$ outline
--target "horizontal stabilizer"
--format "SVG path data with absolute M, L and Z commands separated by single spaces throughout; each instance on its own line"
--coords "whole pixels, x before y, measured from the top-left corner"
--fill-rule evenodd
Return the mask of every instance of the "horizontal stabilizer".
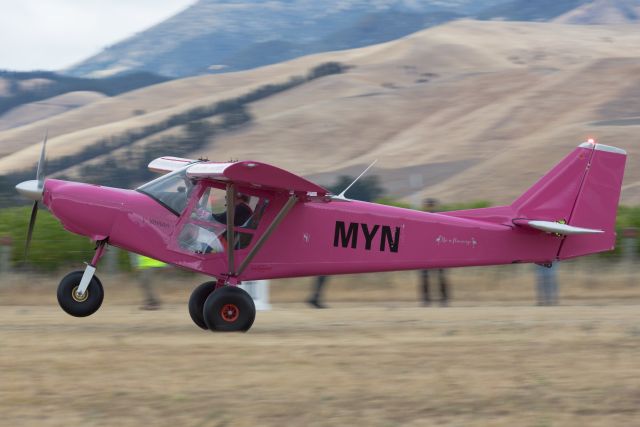
M 603 230 L 592 229 L 573 226 L 556 222 L 539 220 L 533 220 L 517 219 L 513 221 L 516 225 L 525 226 L 546 232 L 564 235 L 596 234 L 603 233 Z

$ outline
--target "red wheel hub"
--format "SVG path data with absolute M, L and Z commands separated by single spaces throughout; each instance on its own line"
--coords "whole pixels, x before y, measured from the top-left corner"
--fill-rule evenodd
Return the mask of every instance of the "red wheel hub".
M 221 309 L 220 314 L 223 320 L 227 322 L 233 322 L 237 320 L 239 316 L 240 312 L 239 308 L 234 304 L 225 304 Z

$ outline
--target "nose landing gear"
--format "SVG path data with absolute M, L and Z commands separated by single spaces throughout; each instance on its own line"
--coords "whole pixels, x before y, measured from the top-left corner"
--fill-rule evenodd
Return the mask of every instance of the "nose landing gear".
M 75 317 L 86 317 L 96 312 L 100 307 L 103 301 L 104 295 L 103 287 L 97 276 L 93 276 L 83 294 L 78 292 L 84 271 L 75 271 L 66 275 L 61 281 L 58 287 L 57 294 L 58 303 L 65 312 Z
M 57 294 L 58 303 L 65 312 L 75 317 L 85 317 L 93 314 L 99 309 L 103 301 L 104 295 L 103 285 L 95 274 L 97 263 L 102 256 L 106 246 L 106 240 L 98 242 L 95 253 L 91 263 L 87 265 L 85 271 L 75 271 L 68 274 L 62 279 L 58 287 Z

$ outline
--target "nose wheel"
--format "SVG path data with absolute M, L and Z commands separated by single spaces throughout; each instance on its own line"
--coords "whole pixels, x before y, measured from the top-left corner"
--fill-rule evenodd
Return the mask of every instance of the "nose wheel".
M 57 295 L 58 302 L 61 308 L 67 313 L 75 317 L 85 317 L 93 314 L 99 309 L 103 301 L 104 295 L 103 287 L 97 276 L 93 275 L 85 291 L 80 293 L 80 285 L 84 272 L 82 271 L 74 271 L 63 278 L 58 286 Z
M 209 330 L 213 331 L 228 332 L 245 332 L 250 329 L 255 319 L 256 311 L 254 302 L 250 295 L 244 290 L 234 286 L 227 286 L 220 287 L 208 295 L 204 303 L 202 311 L 202 315 L 204 322 Z

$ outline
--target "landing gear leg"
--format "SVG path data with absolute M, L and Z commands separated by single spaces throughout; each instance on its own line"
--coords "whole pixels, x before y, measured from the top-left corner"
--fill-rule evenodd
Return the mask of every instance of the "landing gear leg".
M 102 256 L 106 246 L 106 241 L 99 241 L 92 262 L 88 264 L 84 272 L 78 271 L 70 273 L 63 278 L 58 286 L 57 297 L 60 307 L 69 314 L 76 317 L 86 317 L 96 312 L 101 306 L 104 296 L 104 291 L 101 282 L 95 274 L 97 263 Z

